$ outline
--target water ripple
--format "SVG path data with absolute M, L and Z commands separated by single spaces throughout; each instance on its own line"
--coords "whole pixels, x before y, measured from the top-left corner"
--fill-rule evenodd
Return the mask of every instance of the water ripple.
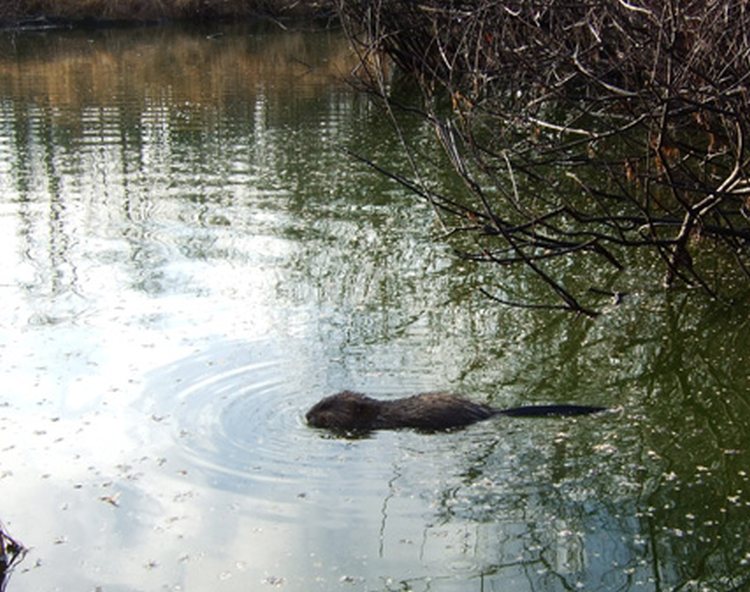
M 169 432 L 165 457 L 177 460 L 191 483 L 250 499 L 254 515 L 273 516 L 275 520 L 303 520 L 308 524 L 372 524 L 376 516 L 387 516 L 389 520 L 409 519 L 426 511 L 438 521 L 451 519 L 489 520 L 498 507 L 514 508 L 520 491 L 531 496 L 540 482 L 556 482 L 552 469 L 557 448 L 551 443 L 562 428 L 576 431 L 575 422 L 528 422 L 503 418 L 478 424 L 461 431 L 427 435 L 412 431 L 382 431 L 360 439 L 337 438 L 327 432 L 309 428 L 304 421 L 304 411 L 315 401 L 334 390 L 327 382 L 330 360 L 305 340 L 212 343 L 208 350 L 185 357 L 152 374 L 145 411 Z M 529 476 L 528 466 L 536 467 L 534 475 Z
M 294 430 L 299 422 L 294 413 L 287 413 L 295 406 L 291 399 L 296 395 L 283 378 L 284 360 L 263 347 L 246 348 L 239 344 L 224 344 L 179 360 L 152 374 L 147 403 L 153 418 L 171 426 L 173 440 L 191 463 L 215 473 L 242 477 L 254 472 L 253 467 L 259 464 L 270 466 L 275 464 L 262 459 L 277 456 L 289 433 Z
M 151 418 L 169 429 L 170 449 L 164 455 L 177 454 L 191 474 L 200 474 L 208 486 L 261 498 L 280 500 L 279 491 L 284 491 L 286 496 L 304 498 L 328 491 L 335 481 L 338 495 L 358 494 L 370 487 L 378 489 L 391 471 L 381 452 L 384 445 L 392 449 L 394 442 L 388 439 L 350 440 L 334 438 L 305 424 L 304 413 L 310 405 L 332 389 L 324 386 L 321 367 L 313 352 L 296 342 L 281 345 L 268 342 L 244 343 L 230 342 L 184 358 L 151 374 L 144 406 Z

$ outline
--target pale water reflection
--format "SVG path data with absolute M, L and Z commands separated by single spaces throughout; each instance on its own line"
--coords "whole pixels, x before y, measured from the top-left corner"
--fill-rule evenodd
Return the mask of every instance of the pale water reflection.
M 0 36 L 0 296 L 0 476 L 3 522 L 31 550 L 7 590 L 513 590 L 741 590 L 750 579 L 750 424 L 747 419 L 750 343 L 747 309 L 636 294 L 597 321 L 495 308 L 474 291 L 496 271 L 467 268 L 437 239 L 431 210 L 347 157 L 346 148 L 402 169 L 405 163 L 377 110 L 338 79 L 352 67 L 346 44 L 335 31 L 292 32 L 228 27 L 185 30 L 176 28 L 11 34 Z M 453 433 L 384 432 L 357 439 L 337 438 L 304 425 L 304 411 L 320 397 L 347 386 L 385 397 L 438 388 L 452 389 L 500 406 L 536 402 L 572 402 L 613 406 L 612 414 L 561 421 L 497 419 Z M 415 144 L 430 154 L 430 130 L 405 122 Z

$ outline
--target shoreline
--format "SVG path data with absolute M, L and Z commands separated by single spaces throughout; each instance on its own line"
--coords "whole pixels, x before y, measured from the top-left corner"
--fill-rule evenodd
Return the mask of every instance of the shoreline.
M 172 22 L 202 23 L 221 22 L 239 22 L 251 20 L 267 20 L 283 25 L 289 22 L 311 21 L 331 24 L 339 21 L 335 6 L 331 0 L 167 0 L 158 1 L 128 0 L 113 3 L 109 0 L 40 0 L 0 9 L 0 30 L 39 31 L 81 28 L 120 27 L 166 24 Z

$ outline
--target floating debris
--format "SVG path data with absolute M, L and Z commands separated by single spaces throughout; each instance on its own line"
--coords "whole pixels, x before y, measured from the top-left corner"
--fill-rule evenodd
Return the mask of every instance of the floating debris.
M 14 566 L 23 559 L 26 553 L 26 548 L 19 542 L 11 537 L 6 531 L 3 525 L 0 522 L 0 592 L 4 591 L 9 577 Z

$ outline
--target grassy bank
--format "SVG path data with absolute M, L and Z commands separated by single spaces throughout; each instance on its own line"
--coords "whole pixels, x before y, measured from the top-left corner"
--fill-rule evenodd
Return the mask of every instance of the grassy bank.
M 9 26 L 34 26 L 40 23 L 129 21 L 140 22 L 167 20 L 202 19 L 232 19 L 262 16 L 277 18 L 330 18 L 335 13 L 332 0 L 0 0 L 0 23 Z
M 282 35 L 267 34 L 253 40 L 246 32 L 257 28 L 240 25 L 222 28 L 228 33 L 219 43 L 207 43 L 206 36 L 181 27 L 121 29 L 110 29 L 88 34 L 59 36 L 53 35 L 0 36 L 0 102 L 7 100 L 19 104 L 36 104 L 61 118 L 55 120 L 73 132 L 83 125 L 75 114 L 85 113 L 87 109 L 108 109 L 119 101 L 129 106 L 136 117 L 161 103 L 160 88 L 168 88 L 170 102 L 185 106 L 185 112 L 197 117 L 230 109 L 237 96 L 245 96 L 250 106 L 261 85 L 266 85 L 263 92 L 275 102 L 286 103 L 292 94 L 298 100 L 311 100 L 343 78 L 355 65 L 355 60 L 345 39 L 338 35 L 318 34 L 292 30 Z M 17 116 L 24 118 L 22 109 Z

